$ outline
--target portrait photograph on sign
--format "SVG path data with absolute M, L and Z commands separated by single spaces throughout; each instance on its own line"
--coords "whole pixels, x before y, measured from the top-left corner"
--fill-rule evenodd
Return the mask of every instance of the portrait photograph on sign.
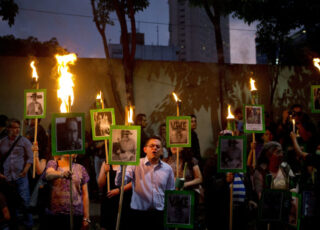
M 102 140 L 109 139 L 111 131 L 110 127 L 111 125 L 115 125 L 115 120 L 114 109 L 112 108 L 108 108 L 104 109 L 90 110 L 91 120 L 92 136 L 93 140 Z
M 221 172 L 245 172 L 246 170 L 246 140 L 245 136 L 220 136 L 219 138 L 218 153 L 218 171 Z
M 57 114 L 53 114 L 52 123 L 52 155 L 75 154 L 85 154 L 85 113 L 59 113 Z
M 192 229 L 194 226 L 194 191 L 171 191 L 167 190 L 165 193 L 165 208 L 164 221 L 164 225 L 169 228 L 185 228 Z
M 259 204 L 259 217 L 261 221 L 271 222 L 275 222 L 283 220 L 282 219 L 282 211 L 284 199 L 284 192 L 280 190 L 269 190 L 269 189 L 263 191 L 261 201 Z
M 122 165 L 138 165 L 140 158 L 140 149 L 141 127 L 139 126 L 111 126 L 111 141 L 109 145 L 109 160 L 111 164 Z
M 46 114 L 46 89 L 37 89 L 39 90 L 33 89 L 29 89 L 24 91 L 24 118 L 28 119 L 33 118 L 45 118 Z
M 311 109 L 312 113 L 320 113 L 320 85 L 312 85 L 311 88 Z
M 264 106 L 262 105 L 244 105 L 244 132 L 247 133 L 264 133 L 265 131 L 264 109 Z
M 191 117 L 189 116 L 182 116 L 178 117 L 167 117 L 166 120 L 166 141 L 167 147 L 191 147 Z

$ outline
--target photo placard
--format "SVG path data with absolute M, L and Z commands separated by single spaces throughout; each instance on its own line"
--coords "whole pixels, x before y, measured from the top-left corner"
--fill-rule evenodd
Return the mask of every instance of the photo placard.
M 106 109 L 102 109 L 90 110 L 91 121 L 92 135 L 92 139 L 95 140 L 103 140 L 110 139 L 111 127 L 111 125 L 115 125 L 115 117 L 114 108 L 104 108 Z
M 264 133 L 265 131 L 265 123 L 264 110 L 264 106 L 262 105 L 244 105 L 244 133 Z
M 24 90 L 24 118 L 26 119 L 39 118 L 45 118 L 46 114 L 46 89 L 28 89 Z
M 218 153 L 218 172 L 246 172 L 246 137 L 244 136 L 220 136 L 219 138 Z
M 110 164 L 121 165 L 139 165 L 140 159 L 140 150 L 141 130 L 141 126 L 123 126 L 111 125 L 111 135 L 109 149 L 109 160 Z
M 167 147 L 191 147 L 191 117 L 189 116 L 180 116 L 178 117 L 170 116 L 166 118 L 166 141 Z
M 58 155 L 69 154 L 85 154 L 85 113 L 57 113 L 53 114 L 52 121 L 51 139 L 52 141 L 52 156 Z
M 300 225 L 301 209 L 301 195 L 297 193 L 293 192 L 291 194 L 290 208 L 288 221 L 289 225 L 290 225 L 298 230 L 300 229 Z
M 169 228 L 182 228 L 193 229 L 194 225 L 194 191 L 177 191 L 173 190 L 171 191 L 167 190 L 165 193 L 165 206 L 164 221 L 164 225 Z

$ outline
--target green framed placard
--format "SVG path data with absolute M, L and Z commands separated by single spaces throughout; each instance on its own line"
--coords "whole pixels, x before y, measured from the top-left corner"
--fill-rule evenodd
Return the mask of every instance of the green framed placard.
M 290 225 L 298 230 L 300 229 L 301 208 L 301 195 L 297 193 L 293 192 L 291 194 L 291 202 L 289 216 L 288 221 L 289 225 Z
M 244 136 L 220 136 L 219 138 L 218 151 L 218 172 L 246 172 L 246 137 Z
M 166 141 L 167 147 L 191 147 L 191 117 L 189 116 L 170 116 L 166 118 Z
M 46 116 L 46 89 L 28 89 L 24 90 L 24 118 L 26 119 L 39 118 L 45 118 Z
M 311 88 L 311 112 L 314 113 L 320 113 L 320 85 L 312 85 Z
M 85 113 L 55 113 L 52 117 L 51 139 L 52 141 L 52 156 L 58 155 L 69 154 L 85 154 Z
M 263 190 L 259 204 L 258 216 L 260 221 L 269 222 L 282 222 L 283 206 L 285 195 L 284 190 L 282 190 L 264 189 L 266 190 Z
M 244 133 L 265 133 L 265 122 L 264 109 L 264 105 L 244 105 L 243 111 L 244 117 Z
M 115 125 L 115 117 L 114 108 L 104 108 L 106 109 L 102 109 L 90 110 L 91 121 L 92 135 L 93 140 L 101 140 L 110 139 L 110 127 L 111 125 Z
M 111 125 L 111 135 L 109 149 L 109 163 L 117 165 L 139 165 L 140 161 L 140 152 L 141 130 L 141 126 L 127 126 Z
M 165 206 L 164 221 L 164 225 L 169 228 L 182 228 L 193 229 L 194 225 L 194 191 L 187 191 L 165 190 Z

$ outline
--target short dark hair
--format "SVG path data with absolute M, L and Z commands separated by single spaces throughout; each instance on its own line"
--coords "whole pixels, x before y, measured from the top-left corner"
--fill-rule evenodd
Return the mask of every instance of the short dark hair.
M 153 136 L 149 137 L 145 143 L 144 147 L 148 145 L 146 144 L 148 144 L 150 140 L 155 139 L 160 141 L 162 146 L 162 141 L 161 137 L 160 137 L 156 135 Z
M 141 123 L 143 117 L 146 117 L 146 114 L 140 113 L 136 116 L 135 120 L 135 124 Z
M 10 128 L 12 124 L 12 123 L 16 123 L 20 125 L 19 126 L 21 125 L 20 121 L 18 119 L 12 118 L 13 119 L 9 119 L 8 122 L 8 127 Z
M 193 118 L 197 119 L 196 115 L 192 114 L 191 113 L 190 117 Z
M 302 111 L 303 108 L 301 104 L 294 104 L 291 106 L 291 110 L 293 110 L 295 108 L 300 108 Z

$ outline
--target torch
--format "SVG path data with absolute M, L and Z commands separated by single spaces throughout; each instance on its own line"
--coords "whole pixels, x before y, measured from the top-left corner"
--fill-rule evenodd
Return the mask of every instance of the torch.
M 38 75 L 36 69 L 34 65 L 34 61 L 33 60 L 30 64 L 30 66 L 32 69 L 32 83 L 34 87 L 34 88 L 39 89 Z M 33 153 L 33 178 L 35 178 L 36 166 L 35 168 L 36 160 L 36 155 L 38 155 L 38 150 L 34 150 Z M 38 122 L 38 118 L 35 118 L 35 122 L 34 139 L 34 145 L 37 145 L 37 138 Z
M 116 227 L 116 230 L 119 230 L 120 225 L 121 213 L 123 200 L 125 176 L 126 169 L 126 165 L 123 165 L 122 172 L 122 179 L 120 193 L 119 205 L 118 212 Z M 126 111 L 128 111 L 128 115 L 126 121 L 125 119 L 125 124 L 126 126 L 130 126 L 134 123 L 133 120 L 133 109 L 130 105 L 129 111 L 127 106 L 126 108 Z
M 234 135 L 235 125 L 235 117 L 231 112 L 231 107 L 232 106 L 228 105 L 228 109 L 227 124 L 227 129 L 232 131 L 232 135 Z M 232 226 L 233 212 L 233 183 L 234 182 L 230 183 L 230 198 L 229 215 L 229 229 L 232 230 Z
M 73 105 L 74 99 L 73 89 L 74 85 L 72 77 L 73 76 L 69 71 L 69 64 L 74 64 L 74 63 L 77 59 L 76 55 L 74 54 L 71 54 L 67 55 L 55 55 L 58 65 L 58 75 L 60 76 L 58 80 L 59 86 L 60 87 L 57 92 L 57 95 L 61 102 L 60 108 L 60 112 L 63 113 L 70 113 L 71 111 L 71 106 Z M 71 175 L 70 182 L 70 229 L 73 230 L 73 208 L 72 185 L 72 177 Z M 69 162 L 69 169 L 72 176 L 72 157 L 70 153 Z
M 101 90 L 99 95 L 98 93 L 96 99 L 97 107 L 100 107 L 100 105 L 103 110 L 104 108 L 104 103 L 102 95 L 102 94 Z M 104 140 L 105 144 L 105 150 L 106 160 L 106 164 L 109 164 L 108 156 L 108 152 L 107 141 L 106 139 Z M 110 189 L 110 174 L 108 170 L 107 175 L 107 190 L 109 193 Z
M 235 127 L 235 117 L 231 112 L 231 107 L 232 106 L 228 105 L 228 109 L 227 124 L 227 130 L 231 130 L 232 131 L 232 135 L 234 135 Z
M 251 89 L 250 88 L 251 94 L 252 105 L 255 105 L 256 104 L 256 100 L 258 97 L 257 88 L 255 86 L 255 79 L 254 81 L 251 77 L 250 79 L 250 83 Z M 252 149 L 252 164 L 253 168 L 255 168 L 256 162 L 256 156 L 255 149 Z M 255 134 L 253 131 L 252 136 L 252 140 L 254 144 L 255 142 Z
M 180 114 L 181 102 L 181 101 L 175 93 L 173 92 L 172 94 L 176 102 L 177 108 L 177 116 L 178 118 Z M 179 176 L 179 148 L 177 148 L 176 159 L 176 178 L 180 177 Z

